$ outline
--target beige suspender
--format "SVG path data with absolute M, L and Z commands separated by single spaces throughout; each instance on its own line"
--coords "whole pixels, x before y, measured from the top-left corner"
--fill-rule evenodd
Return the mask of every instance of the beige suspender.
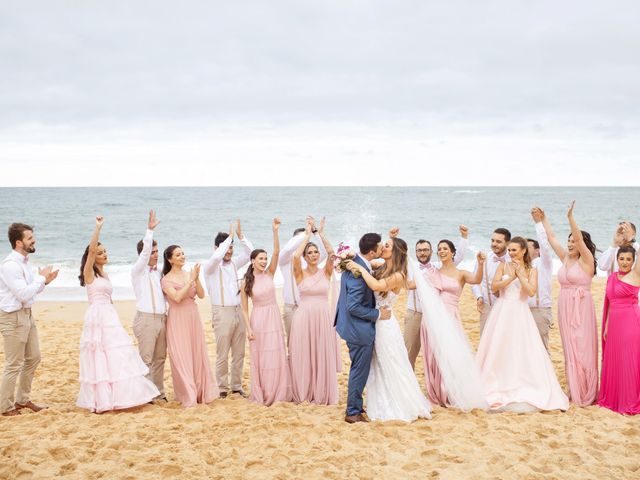
M 157 312 L 155 298 L 152 280 L 151 278 L 152 272 L 150 271 L 149 270 L 148 275 L 150 288 L 152 304 L 153 315 L 157 314 Z
M 223 276 L 222 271 L 223 263 L 221 263 L 219 269 L 220 292 L 221 305 L 225 307 L 224 298 Z M 230 261 L 234 269 L 236 284 L 238 280 L 237 268 L 232 259 L 231 261 Z
M 489 281 L 488 274 L 488 262 L 486 262 L 485 265 L 485 280 L 487 289 L 489 306 L 492 306 L 492 298 Z

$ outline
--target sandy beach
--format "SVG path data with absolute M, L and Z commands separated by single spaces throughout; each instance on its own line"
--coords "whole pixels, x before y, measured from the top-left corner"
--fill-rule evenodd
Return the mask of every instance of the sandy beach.
M 176 478 L 452 478 L 560 478 L 565 479 L 640 478 L 640 417 L 625 417 L 598 407 L 572 408 L 566 413 L 492 414 L 479 411 L 464 413 L 451 409 L 435 408 L 432 420 L 420 420 L 410 424 L 396 422 L 349 425 L 343 421 L 349 360 L 346 346 L 342 344 L 343 372 L 339 375 L 340 405 L 329 407 L 284 403 L 268 408 L 255 405 L 237 396 L 185 410 L 176 402 L 141 407 L 122 412 L 96 415 L 75 407 L 78 384 L 78 344 L 86 302 L 38 302 L 34 309 L 38 319 L 42 359 L 33 386 L 33 401 L 50 406 L 36 415 L 25 409 L 20 417 L 0 419 L 0 479 L 60 478 L 111 478 L 134 479 Z M 475 348 L 479 338 L 474 302 L 467 287 L 460 307 L 466 331 Z M 552 359 L 562 386 L 566 388 L 559 331 L 556 323 L 551 334 Z M 207 298 L 198 303 L 205 325 L 210 359 L 215 361 L 215 347 Z M 115 305 L 129 333 L 135 309 L 133 302 L 120 302 Z M 604 279 L 595 279 L 593 289 L 599 317 L 602 303 Z M 165 372 L 170 401 L 173 395 L 168 361 Z M 249 389 L 248 348 L 244 372 L 245 390 Z M 404 302 L 400 298 L 395 313 L 401 320 L 404 316 Z M 417 363 L 417 377 L 424 387 L 421 357 Z M 559 292 L 555 281 L 554 298 Z

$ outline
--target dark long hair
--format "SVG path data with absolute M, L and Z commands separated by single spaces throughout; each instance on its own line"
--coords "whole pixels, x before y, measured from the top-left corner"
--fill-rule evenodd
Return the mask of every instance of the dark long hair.
M 438 248 L 440 244 L 444 243 L 449 246 L 451 253 L 452 251 L 452 259 L 455 259 L 456 251 L 457 251 L 455 246 L 453 242 L 452 241 L 447 239 L 443 239 L 438 242 Z
M 408 248 L 406 242 L 400 238 L 392 238 L 392 244 L 393 244 L 391 257 L 392 263 L 391 268 L 388 268 L 386 263 L 374 270 L 374 277 L 378 279 L 386 278 L 391 276 L 400 271 L 404 281 L 407 277 L 407 256 Z M 381 296 L 385 298 L 388 292 L 382 292 Z
M 252 297 L 252 291 L 255 280 L 253 264 L 251 262 L 245 274 L 243 279 L 244 283 L 244 291 L 248 297 Z M 264 253 L 268 253 L 262 249 L 254 249 L 250 255 L 250 260 L 253 261 L 259 254 Z
M 593 274 L 595 277 L 597 270 L 597 262 L 595 254 L 596 250 L 596 246 L 594 242 L 593 242 L 589 233 L 585 231 L 581 230 L 582 237 L 585 244 L 589 250 L 592 254 L 594 261 L 594 274 Z M 569 238 L 573 235 L 569 234 L 568 238 Z
M 90 246 L 88 245 L 85 250 L 81 259 L 80 274 L 78 277 L 80 282 L 80 285 L 84 287 L 86 285 L 84 277 L 84 270 L 88 257 Z M 102 276 L 94 261 L 93 270 L 95 276 L 102 277 Z M 100 246 L 102 245 L 99 241 L 96 246 Z
M 636 251 L 634 247 L 633 247 L 631 243 L 626 243 L 620 247 L 616 255 L 616 260 L 619 258 L 620 254 L 625 253 L 630 253 L 632 254 L 632 258 L 635 262 L 636 256 Z
M 180 246 L 178 245 L 170 245 L 164 250 L 163 255 L 163 263 L 162 276 L 163 276 L 169 273 L 172 267 L 172 266 L 169 261 L 169 260 L 172 256 L 175 249 L 180 248 Z
M 527 240 L 520 236 L 515 236 L 508 242 L 517 244 L 524 250 L 524 254 L 523 258 L 525 265 L 526 270 L 529 271 L 532 267 L 532 261 L 528 249 L 528 245 Z

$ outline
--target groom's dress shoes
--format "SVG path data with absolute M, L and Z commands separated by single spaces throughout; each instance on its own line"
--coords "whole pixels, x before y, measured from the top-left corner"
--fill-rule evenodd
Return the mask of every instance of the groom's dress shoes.
M 362 419 L 361 421 L 366 422 L 370 422 L 370 420 L 365 411 L 364 411 L 359 415 L 363 418 Z
M 40 406 L 39 406 L 30 401 L 24 404 L 21 404 L 15 403 L 16 409 L 20 409 L 27 408 L 33 411 L 34 412 L 38 412 L 48 407 Z
M 350 416 L 349 415 L 345 416 L 345 421 L 348 423 L 366 422 L 370 421 L 362 414 L 359 414 Z
M 21 415 L 20 411 L 18 409 L 14 408 L 13 410 L 10 410 L 2 413 L 1 415 L 4 416 L 14 416 Z

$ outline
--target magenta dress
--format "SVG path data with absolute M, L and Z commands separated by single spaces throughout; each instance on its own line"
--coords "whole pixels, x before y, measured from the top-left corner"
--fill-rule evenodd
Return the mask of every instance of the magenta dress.
M 89 306 L 86 312 L 80 342 L 80 359 L 79 363 L 80 377 L 80 389 L 76 405 L 97 413 L 119 409 L 123 409 L 146 404 L 160 394 L 155 385 L 145 377 L 148 371 L 131 339 L 124 329 L 111 300 L 112 284 L 107 278 L 96 277 L 91 284 L 86 285 L 89 302 Z
M 523 412 L 529 412 L 539 410 L 568 410 L 569 400 L 562 390 L 556 376 L 552 363 L 540 336 L 534 319 L 528 306 L 528 297 L 522 290 L 519 280 L 515 279 L 502 290 L 487 319 L 477 352 L 476 360 L 480 368 L 490 409 Z
M 251 297 L 253 306 L 250 318 L 250 325 L 255 337 L 250 343 L 250 353 L 251 365 L 250 370 L 251 388 L 250 401 L 269 406 L 276 402 L 284 402 L 292 400 L 289 366 L 286 357 L 282 318 L 276 299 L 273 277 L 266 273 L 261 274 L 256 273 Z
M 577 261 L 567 268 L 566 261 L 559 270 L 557 276 L 561 287 L 558 302 L 558 319 L 565 360 L 565 370 L 567 381 L 570 401 L 580 406 L 587 406 L 593 404 L 597 397 L 598 383 L 597 358 L 598 353 L 596 320 L 594 302 L 590 291 L 592 279 L 580 266 Z
M 193 285 L 181 302 L 177 303 L 167 296 L 169 307 L 166 328 L 167 347 L 170 361 L 175 398 L 185 407 L 191 407 L 199 403 L 208 403 L 219 397 L 219 391 L 212 372 L 208 355 L 203 326 L 195 300 L 196 289 Z M 164 290 L 169 285 L 179 291 L 184 285 L 163 277 L 161 283 Z
M 328 298 L 330 283 L 323 269 L 310 276 L 305 277 L 298 286 L 300 301 L 292 319 L 289 341 L 289 353 L 292 387 L 292 398 L 295 403 L 309 402 L 321 405 L 335 405 L 338 401 L 337 362 L 337 350 L 336 334 L 331 316 Z
M 428 335 L 423 322 L 420 327 L 421 335 L 421 343 L 423 350 L 423 360 L 425 371 L 425 380 L 428 398 L 432 404 L 436 404 L 442 406 L 448 406 L 447 395 L 439 367 L 433 352 L 429 346 Z M 460 329 L 465 337 L 459 309 L 459 299 L 463 289 L 458 281 L 441 273 L 438 269 L 431 267 L 427 272 L 427 278 L 430 284 L 438 291 L 443 302 L 456 324 Z
M 638 297 L 639 287 L 626 283 L 618 277 L 618 273 L 614 273 L 608 279 L 604 304 L 603 321 L 603 326 L 608 323 L 607 339 L 602 341 L 602 358 L 601 385 L 597 404 L 622 414 L 636 415 L 640 413 L 640 307 L 638 303 Z

